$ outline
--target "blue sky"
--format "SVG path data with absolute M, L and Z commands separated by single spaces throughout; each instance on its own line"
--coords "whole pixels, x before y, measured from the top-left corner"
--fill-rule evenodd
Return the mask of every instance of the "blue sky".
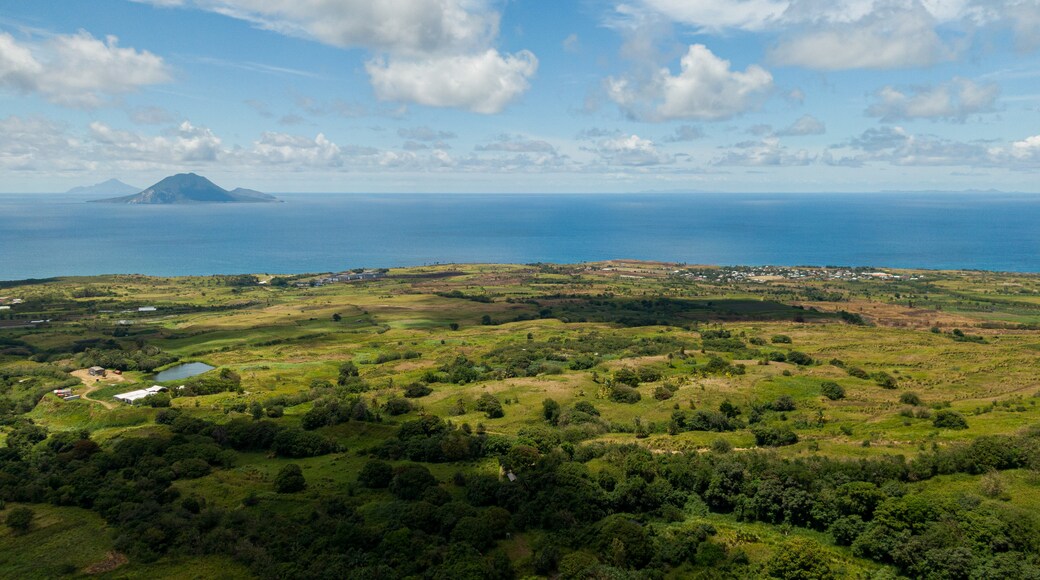
M 588 0 L 576 2 L 461 0 L 81 0 L 0 1 L 0 191 L 53 192 L 114 177 L 142 187 L 172 173 L 195 170 L 228 187 L 243 186 L 273 192 L 537 192 L 965 190 L 1040 191 L 1040 0 Z

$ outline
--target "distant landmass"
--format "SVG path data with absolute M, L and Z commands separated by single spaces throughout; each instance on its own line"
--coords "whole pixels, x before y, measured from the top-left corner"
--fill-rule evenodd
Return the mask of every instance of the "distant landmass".
M 141 188 L 127 184 L 116 179 L 110 179 L 101 183 L 88 186 L 80 186 L 72 188 L 65 193 L 69 194 L 96 195 L 100 195 L 121 196 L 135 194 L 141 191 Z
M 240 188 L 228 191 L 218 186 L 206 178 L 193 173 L 172 175 L 138 193 L 92 201 L 101 203 L 142 204 L 189 204 L 212 203 L 250 203 L 281 202 L 276 197 L 256 191 Z

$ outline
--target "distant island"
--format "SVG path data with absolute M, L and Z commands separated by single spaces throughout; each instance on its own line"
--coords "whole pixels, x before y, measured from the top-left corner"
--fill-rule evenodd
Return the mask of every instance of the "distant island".
M 208 179 L 193 173 L 187 173 L 169 176 L 139 193 L 91 201 L 99 203 L 146 204 L 189 204 L 212 203 L 248 203 L 281 202 L 276 197 L 256 191 L 240 188 L 228 191 L 218 186 Z
M 114 178 L 103 182 L 88 186 L 79 186 L 68 190 L 66 194 L 87 195 L 98 195 L 121 196 L 136 194 L 142 190 L 140 187 L 133 186 Z

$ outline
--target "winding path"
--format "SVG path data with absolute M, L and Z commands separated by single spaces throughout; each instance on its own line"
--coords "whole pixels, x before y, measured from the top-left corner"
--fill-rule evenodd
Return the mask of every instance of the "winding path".
M 79 393 L 84 401 L 85 400 L 97 403 L 110 410 L 115 408 L 114 404 L 110 402 L 91 398 L 89 394 L 97 390 L 102 386 L 122 382 L 126 380 L 122 375 L 109 375 L 99 381 L 96 377 L 91 377 L 86 369 L 82 369 L 69 373 L 74 377 L 79 378 L 86 388 Z

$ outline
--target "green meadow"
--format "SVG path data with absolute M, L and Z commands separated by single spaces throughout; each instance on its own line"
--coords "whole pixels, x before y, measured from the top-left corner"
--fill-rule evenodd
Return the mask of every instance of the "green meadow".
M 31 524 L 0 529 L 0 577 L 91 577 L 624 578 L 892 578 L 1036 577 L 1040 572 L 1040 427 L 1040 276 L 1002 273 L 820 268 L 736 268 L 616 261 L 575 265 L 448 265 L 394 269 L 371 281 L 321 283 L 323 276 L 190 277 L 102 276 L 5 284 L 4 293 L 24 301 L 0 317 L 0 498 L 6 502 L 0 524 L 15 507 L 32 511 Z M 160 383 L 168 390 L 130 405 L 114 396 L 154 385 L 153 374 L 187 362 L 204 362 L 217 368 L 201 375 Z M 104 378 L 72 376 L 95 364 L 109 369 Z M 66 402 L 50 391 L 70 387 L 82 398 Z

